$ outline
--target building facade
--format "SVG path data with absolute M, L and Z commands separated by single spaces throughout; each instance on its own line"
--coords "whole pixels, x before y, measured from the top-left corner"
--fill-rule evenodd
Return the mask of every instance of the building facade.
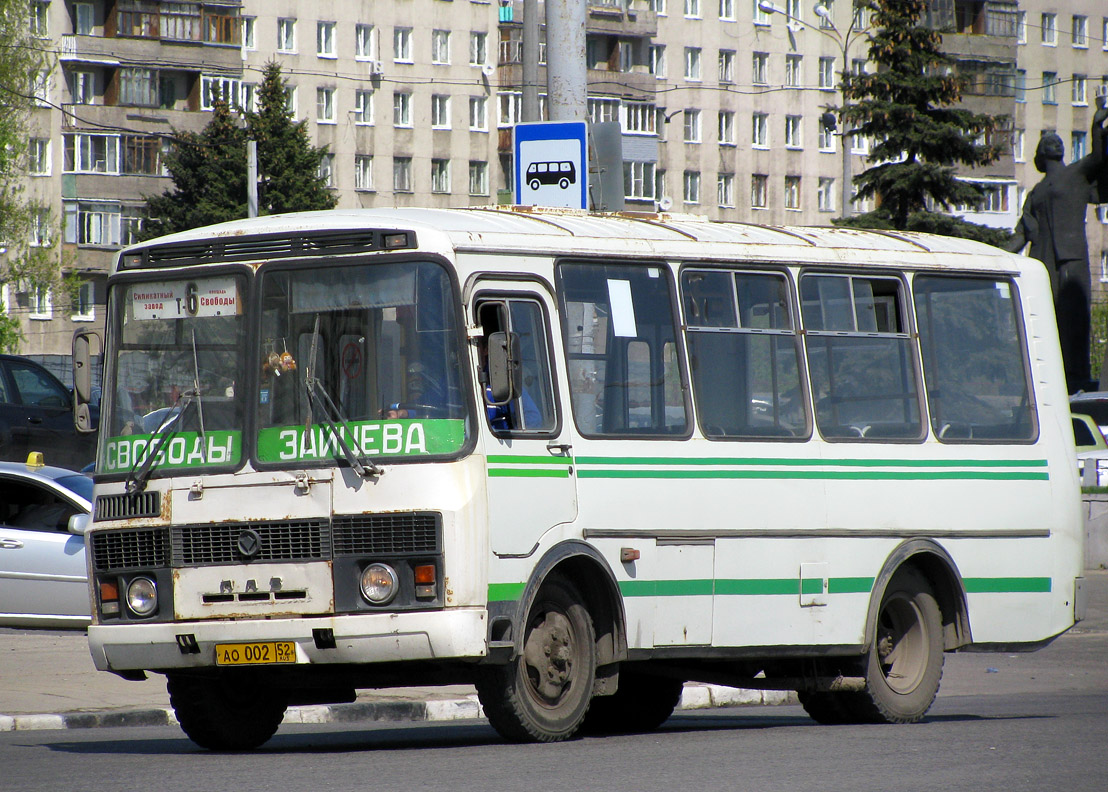
M 80 282 L 63 296 L 15 282 L 3 285 L 4 305 L 24 326 L 23 354 L 64 358 L 74 327 L 102 325 L 105 275 L 116 250 L 134 239 L 145 198 L 172 188 L 161 161 L 175 131 L 203 129 L 215 96 L 233 96 L 241 107 L 254 107 L 265 64 L 276 60 L 290 86 L 289 112 L 306 123 L 315 144 L 328 147 L 322 170 L 341 206 L 461 206 L 511 202 L 511 127 L 522 119 L 522 0 L 315 0 L 218 0 L 199 2 L 31 0 L 31 35 L 56 56 L 53 70 L 37 78 L 28 152 L 28 196 L 45 210 L 34 232 L 44 242 L 55 232 L 60 264 Z M 626 209 L 696 213 L 718 219 L 776 224 L 826 224 L 843 213 L 843 184 L 867 167 L 868 141 L 853 140 L 846 151 L 832 110 L 841 103 L 841 71 L 867 69 L 867 17 L 845 0 L 589 0 L 586 49 L 589 121 L 620 123 Z M 963 103 L 974 110 L 1006 116 L 1005 157 L 965 176 L 988 188 L 984 206 L 956 210 L 968 219 L 1006 229 L 1015 226 L 1025 192 L 1040 179 L 1032 158 L 1041 132 L 1056 131 L 1068 145 L 1067 161 L 1087 154 L 1097 91 L 1108 91 L 1108 12 L 1092 0 L 931 0 L 928 23 L 944 32 L 944 47 L 968 81 Z M 1108 284 L 1108 213 L 1090 205 L 1087 226 L 1094 283 Z M 545 85 L 544 39 L 539 46 L 540 85 Z

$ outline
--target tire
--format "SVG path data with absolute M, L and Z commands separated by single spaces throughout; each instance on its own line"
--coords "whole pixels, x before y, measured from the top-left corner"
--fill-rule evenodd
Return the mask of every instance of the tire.
M 864 691 L 844 697 L 859 720 L 876 723 L 914 723 L 923 719 L 937 695 L 944 663 L 941 613 L 929 584 L 919 572 L 904 568 L 895 574 L 884 593 L 873 630 L 873 643 L 869 650 L 865 667 L 866 687 Z
M 273 736 L 283 719 L 287 705 L 287 698 L 279 691 L 243 678 L 216 678 L 181 675 L 169 675 L 166 680 L 170 701 L 182 729 L 191 740 L 203 748 L 216 751 L 245 751 L 257 748 Z
M 582 727 L 583 731 L 590 734 L 644 733 L 657 729 L 670 717 L 680 699 L 684 683 L 678 679 L 648 675 L 630 670 L 621 669 L 616 694 L 595 698 L 592 702 Z
M 477 682 L 477 691 L 487 719 L 501 736 L 512 742 L 552 742 L 570 739 L 579 729 L 589 708 L 596 672 L 596 643 L 592 621 L 576 588 L 567 581 L 556 578 L 544 582 L 531 607 L 525 626 L 522 653 L 507 664 L 489 668 Z

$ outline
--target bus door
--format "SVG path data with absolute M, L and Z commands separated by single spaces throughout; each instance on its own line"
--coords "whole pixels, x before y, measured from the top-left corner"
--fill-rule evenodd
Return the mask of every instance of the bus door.
M 558 405 L 550 329 L 553 304 L 549 294 L 530 283 L 485 281 L 477 283 L 471 314 L 480 332 L 475 333 L 477 376 L 486 442 L 490 547 L 497 555 L 524 555 L 532 552 L 540 537 L 553 526 L 575 520 L 577 512 L 576 484 L 570 439 Z M 493 357 L 507 355 L 514 375 L 510 393 L 494 394 L 489 386 L 490 344 L 494 348 Z

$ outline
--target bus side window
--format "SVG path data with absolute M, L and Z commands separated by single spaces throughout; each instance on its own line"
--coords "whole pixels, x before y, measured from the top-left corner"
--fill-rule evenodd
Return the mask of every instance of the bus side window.
M 485 399 L 487 418 L 494 433 L 537 432 L 551 432 L 557 427 L 546 319 L 541 305 L 537 300 L 510 298 L 486 302 L 476 307 L 483 334 L 479 356 L 482 368 L 479 378 Z M 487 345 L 489 336 L 495 332 L 510 332 L 515 352 L 522 371 L 522 389 L 506 404 L 490 404 L 491 398 L 488 390 L 487 361 Z
M 828 439 L 919 440 L 924 436 L 914 343 L 907 329 L 907 317 L 901 280 L 894 278 L 831 274 L 805 274 L 800 279 L 802 310 L 807 336 L 807 355 L 818 429 Z

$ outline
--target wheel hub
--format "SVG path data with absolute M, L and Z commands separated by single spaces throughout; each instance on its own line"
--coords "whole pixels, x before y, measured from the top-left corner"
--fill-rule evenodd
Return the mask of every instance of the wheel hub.
M 533 628 L 526 640 L 523 659 L 528 669 L 528 676 L 537 695 L 549 703 L 556 703 L 572 681 L 574 651 L 572 630 L 568 619 L 561 613 L 549 612 L 544 615 L 543 621 Z

